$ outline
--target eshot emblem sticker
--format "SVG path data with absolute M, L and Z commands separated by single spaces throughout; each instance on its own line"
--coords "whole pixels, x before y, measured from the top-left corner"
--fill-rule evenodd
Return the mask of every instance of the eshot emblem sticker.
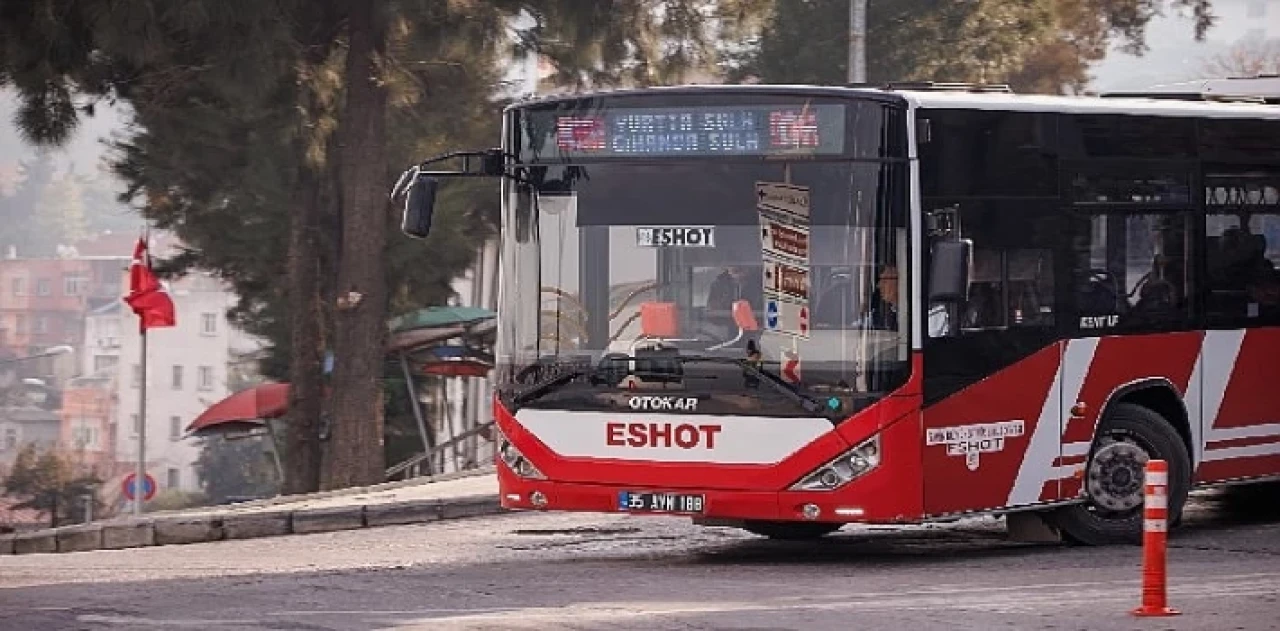
M 927 429 L 926 446 L 945 445 L 949 456 L 965 456 L 967 469 L 974 472 L 980 467 L 980 454 L 1001 452 L 1005 447 L 1005 439 L 1024 435 L 1025 423 L 1021 419 L 987 424 L 979 424 L 941 428 Z

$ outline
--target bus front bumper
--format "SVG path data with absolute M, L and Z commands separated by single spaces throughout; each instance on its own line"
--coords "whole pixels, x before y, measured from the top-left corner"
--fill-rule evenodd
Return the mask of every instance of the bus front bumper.
M 743 521 L 810 521 L 840 523 L 906 523 L 919 516 L 905 515 L 885 515 L 873 509 L 834 495 L 814 492 L 770 491 L 670 488 L 574 483 L 521 478 L 499 463 L 498 468 L 501 507 L 509 510 L 528 511 L 556 511 L 687 517 L 709 525 L 730 525 Z

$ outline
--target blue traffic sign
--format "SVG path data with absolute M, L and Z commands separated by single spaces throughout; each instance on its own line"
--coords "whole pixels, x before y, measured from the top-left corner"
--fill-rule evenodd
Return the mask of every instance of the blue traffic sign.
M 778 329 L 779 311 L 778 303 L 774 300 L 769 300 L 766 305 L 766 324 L 768 329 Z
M 123 481 L 123 490 L 125 497 L 129 500 L 135 499 L 136 495 L 136 473 L 129 473 Z M 156 492 L 156 480 L 149 474 L 145 474 L 143 485 L 143 494 L 144 500 L 149 500 L 153 498 Z

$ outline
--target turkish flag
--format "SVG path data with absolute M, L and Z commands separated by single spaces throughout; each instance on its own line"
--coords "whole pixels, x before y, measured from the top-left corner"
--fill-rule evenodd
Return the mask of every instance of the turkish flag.
M 142 331 L 152 328 L 176 326 L 175 307 L 170 297 L 152 271 L 145 238 L 138 238 L 130 268 L 130 277 L 129 294 L 123 299 L 140 318 Z

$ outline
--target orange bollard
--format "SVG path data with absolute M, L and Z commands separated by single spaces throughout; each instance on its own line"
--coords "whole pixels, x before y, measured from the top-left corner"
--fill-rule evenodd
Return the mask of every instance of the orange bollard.
M 1142 594 L 1142 605 L 1133 611 L 1134 615 L 1144 617 L 1175 616 L 1181 613 L 1167 606 L 1167 573 L 1168 475 L 1167 463 L 1162 460 L 1152 460 L 1147 463 L 1145 475 Z

